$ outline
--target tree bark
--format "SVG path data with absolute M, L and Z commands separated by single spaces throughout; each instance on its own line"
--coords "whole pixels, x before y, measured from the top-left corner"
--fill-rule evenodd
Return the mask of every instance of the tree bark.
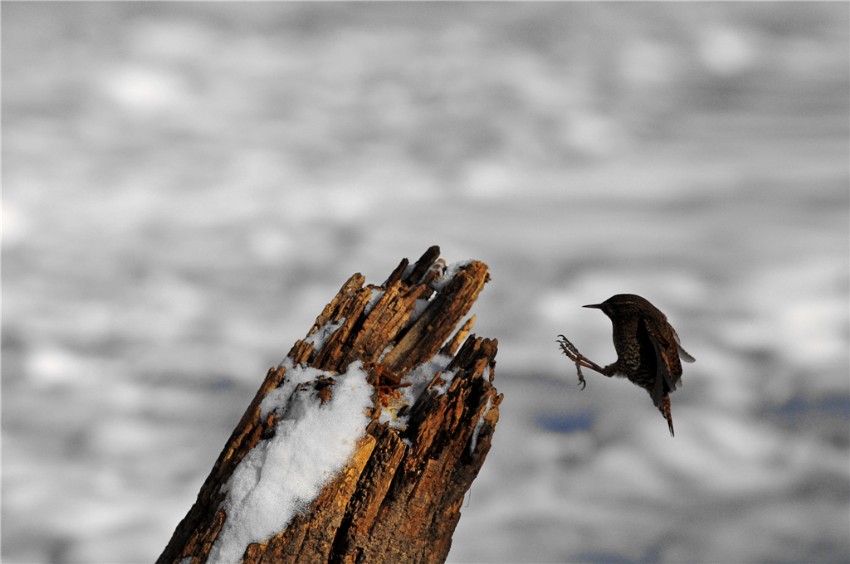
M 288 355 L 292 363 L 340 374 L 354 361 L 362 361 L 373 387 L 371 420 L 344 470 L 329 482 L 305 512 L 295 516 L 283 530 L 262 542 L 247 545 L 242 562 L 443 562 L 448 554 L 463 498 L 484 462 L 498 418 L 502 398 L 493 385 L 497 340 L 468 336 L 475 316 L 456 329 L 489 279 L 487 266 L 475 260 L 448 270 L 435 245 L 412 266 L 405 258 L 381 286 L 365 285 L 363 275 L 353 275 L 320 314 L 304 340 L 297 341 Z M 206 563 L 211 548 L 228 517 L 220 505 L 224 497 L 222 487 L 248 452 L 275 430 L 273 414 L 261 419 L 260 403 L 268 393 L 284 383 L 286 368 L 272 368 L 221 453 L 190 511 L 178 526 L 158 562 Z M 400 393 L 411 370 L 441 353 L 452 358 L 445 371 L 437 373 L 412 405 L 398 405 Z M 393 416 L 407 416 L 407 426 L 401 429 L 379 421 L 382 411 L 393 410 Z M 316 386 L 316 394 L 332 394 L 335 386 Z M 329 327 L 334 332 L 322 340 Z

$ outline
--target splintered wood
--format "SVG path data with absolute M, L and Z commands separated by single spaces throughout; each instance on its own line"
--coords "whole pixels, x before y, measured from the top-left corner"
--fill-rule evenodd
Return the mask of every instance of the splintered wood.
M 307 510 L 292 519 L 286 528 L 266 540 L 246 547 L 242 562 L 443 562 L 448 553 L 464 496 L 484 462 L 498 418 L 502 397 L 493 385 L 497 340 L 470 335 L 475 316 L 458 326 L 489 279 L 487 265 L 473 260 L 447 271 L 437 246 L 430 248 L 414 265 L 404 259 L 382 285 L 366 285 L 363 275 L 353 274 L 319 315 L 304 339 L 296 342 L 287 356 L 294 365 L 308 366 L 334 374 L 343 373 L 352 362 L 361 361 L 374 388 L 371 421 L 344 470 L 328 483 Z M 228 515 L 219 507 L 224 495 L 222 488 L 241 460 L 259 441 L 274 433 L 274 413 L 261 418 L 260 404 L 265 396 L 285 381 L 286 369 L 272 368 L 231 436 L 200 492 L 197 501 L 180 524 L 158 562 L 204 563 Z M 437 371 L 412 404 L 399 406 L 413 370 L 440 354 L 452 357 L 442 371 Z M 345 390 L 330 377 L 318 379 L 314 391 L 323 403 Z M 406 417 L 406 426 L 392 426 L 380 414 L 392 406 L 394 415 Z

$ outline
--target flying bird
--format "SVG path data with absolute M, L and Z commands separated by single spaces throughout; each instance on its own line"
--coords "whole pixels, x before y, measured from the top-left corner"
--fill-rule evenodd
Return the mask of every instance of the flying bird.
M 618 356 L 615 362 L 603 367 L 595 363 L 580 353 L 566 337 L 559 335 L 559 342 L 562 352 L 576 364 L 580 384 L 584 390 L 586 383 L 581 371 L 581 367 L 589 368 L 606 376 L 624 376 L 630 381 L 648 392 L 654 403 L 667 421 L 671 436 L 674 434 L 669 395 L 681 385 L 682 368 L 681 361 L 694 362 L 694 358 L 682 348 L 677 334 L 663 313 L 643 297 L 631 294 L 617 294 L 599 304 L 586 305 L 582 307 L 599 309 L 610 318 L 613 326 L 613 343 Z

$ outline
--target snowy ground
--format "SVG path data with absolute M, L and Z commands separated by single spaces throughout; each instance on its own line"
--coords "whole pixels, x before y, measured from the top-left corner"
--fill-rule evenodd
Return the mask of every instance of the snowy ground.
M 848 151 L 848 7 L 847 3 L 560 4 L 3 3 L 2 556 L 4 562 L 151 562 L 161 551 L 268 369 L 282 359 L 351 272 L 380 283 L 403 256 L 415 258 L 436 242 L 450 262 L 473 257 L 489 263 L 493 277 L 476 306 L 478 333 L 501 341 L 495 382 L 505 397 L 492 449 L 453 537 L 452 562 L 846 562 L 850 557 L 850 449 Z M 562 332 L 597 363 L 613 361 L 609 322 L 598 312 L 579 308 L 619 292 L 643 294 L 666 312 L 697 363 L 686 367 L 683 389 L 672 395 L 675 440 L 642 389 L 591 375 L 583 393 L 554 340 Z

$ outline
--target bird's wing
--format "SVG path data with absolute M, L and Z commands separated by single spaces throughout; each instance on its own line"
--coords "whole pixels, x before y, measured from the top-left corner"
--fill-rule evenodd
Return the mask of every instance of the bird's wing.
M 682 372 L 676 343 L 670 343 L 657 323 L 650 318 L 644 317 L 640 320 L 648 334 L 656 354 L 657 367 L 656 386 L 657 393 L 652 394 L 655 401 L 658 394 L 656 405 L 661 401 L 662 389 L 662 383 L 666 383 L 668 390 L 672 391 L 676 389 L 680 381 Z
M 686 351 L 685 351 L 681 345 L 679 337 L 676 331 L 671 327 L 674 337 L 676 346 L 678 350 L 680 359 L 685 362 L 691 363 L 695 362 L 695 358 Z

